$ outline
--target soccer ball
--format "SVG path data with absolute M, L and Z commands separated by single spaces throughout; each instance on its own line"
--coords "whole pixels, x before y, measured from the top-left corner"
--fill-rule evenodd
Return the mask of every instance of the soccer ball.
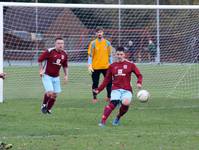
M 138 98 L 140 102 L 147 102 L 149 99 L 150 95 L 148 91 L 146 90 L 140 90 L 137 94 L 137 98 Z

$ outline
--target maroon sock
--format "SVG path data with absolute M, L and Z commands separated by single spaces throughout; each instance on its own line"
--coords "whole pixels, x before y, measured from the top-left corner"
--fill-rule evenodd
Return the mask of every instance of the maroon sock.
M 46 93 L 45 95 L 44 93 L 43 104 L 47 104 L 49 100 L 49 98 Z
M 50 109 L 52 108 L 54 104 L 56 99 L 52 98 L 49 98 L 48 104 L 47 107 L 48 110 L 52 110 Z
M 126 106 L 122 104 L 120 108 L 119 112 L 117 116 L 117 117 L 119 120 L 121 116 L 122 117 L 128 110 L 129 106 Z
M 111 113 L 115 108 L 115 105 L 111 103 L 108 103 L 110 104 L 106 106 L 105 105 L 104 110 L 101 122 L 104 124 L 105 124 L 107 119 Z

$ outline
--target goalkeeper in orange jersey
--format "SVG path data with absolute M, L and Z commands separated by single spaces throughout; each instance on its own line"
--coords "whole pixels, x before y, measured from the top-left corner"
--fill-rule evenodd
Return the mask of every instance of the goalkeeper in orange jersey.
M 102 73 L 104 77 L 105 77 L 107 70 L 109 66 L 112 62 L 111 49 L 111 43 L 103 37 L 104 32 L 102 27 L 97 27 L 96 30 L 96 36 L 98 37 L 89 44 L 88 53 L 88 71 L 90 72 L 92 79 L 92 89 L 96 89 L 97 88 L 99 83 L 100 75 Z M 112 83 L 110 82 L 106 85 L 107 93 L 106 101 L 108 101 L 110 100 L 111 88 Z M 97 96 L 97 94 L 93 92 L 93 98 L 92 102 L 95 103 L 98 101 Z

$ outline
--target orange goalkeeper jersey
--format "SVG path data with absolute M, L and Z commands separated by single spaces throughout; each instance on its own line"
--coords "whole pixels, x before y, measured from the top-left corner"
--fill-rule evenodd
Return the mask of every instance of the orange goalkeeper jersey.
M 89 44 L 88 53 L 88 57 L 91 59 L 90 64 L 92 64 L 92 68 L 97 70 L 100 69 L 108 69 L 109 66 L 111 62 L 111 45 L 109 41 L 105 39 L 104 38 L 100 40 L 98 38 L 94 40 Z

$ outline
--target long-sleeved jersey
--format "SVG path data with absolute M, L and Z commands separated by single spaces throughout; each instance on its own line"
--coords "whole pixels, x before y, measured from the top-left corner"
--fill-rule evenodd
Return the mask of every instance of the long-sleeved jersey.
M 68 67 L 68 57 L 65 51 L 61 50 L 63 51 L 58 51 L 54 48 L 49 48 L 51 49 L 46 50 L 39 56 L 38 61 L 39 62 L 44 62 L 44 66 L 43 66 L 45 71 L 45 75 L 46 74 L 50 76 L 55 77 L 59 76 L 59 73 L 61 66 L 64 67 Z
M 112 81 L 112 90 L 121 89 L 127 90 L 132 92 L 131 81 L 131 74 L 132 72 L 136 75 L 137 79 L 137 83 L 143 84 L 142 83 L 142 75 L 139 70 L 134 63 L 130 62 L 125 60 L 126 61 L 120 62 L 115 62 L 112 64 L 110 66 L 106 75 L 106 76 L 101 84 L 101 85 L 96 89 L 100 91 L 99 92 L 103 90 L 110 81 L 111 79 Z
M 93 40 L 89 45 L 88 52 L 88 64 L 91 64 L 93 69 L 108 69 L 109 65 L 112 63 L 111 50 L 111 45 L 109 41 L 105 39 L 104 38 L 100 40 L 100 39 L 96 38 L 98 39 Z

